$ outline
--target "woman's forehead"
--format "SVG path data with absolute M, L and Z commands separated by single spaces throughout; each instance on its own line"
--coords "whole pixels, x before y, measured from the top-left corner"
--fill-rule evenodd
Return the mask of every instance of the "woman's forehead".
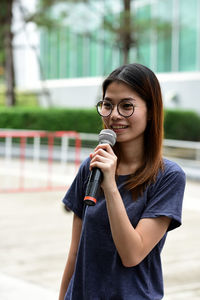
M 111 101 L 126 99 L 130 100 L 135 101 L 139 99 L 144 100 L 133 90 L 135 89 L 131 88 L 128 84 L 122 82 L 116 81 L 117 82 L 113 81 L 115 82 L 110 83 L 107 88 L 105 92 L 104 99 Z

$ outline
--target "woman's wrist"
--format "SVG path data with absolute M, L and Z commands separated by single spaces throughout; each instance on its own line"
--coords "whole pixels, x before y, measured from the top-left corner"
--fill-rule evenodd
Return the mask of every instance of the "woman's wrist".
M 109 180 L 107 181 L 102 184 L 102 188 L 103 188 L 105 194 L 108 195 L 112 195 L 119 194 L 118 188 L 115 180 Z

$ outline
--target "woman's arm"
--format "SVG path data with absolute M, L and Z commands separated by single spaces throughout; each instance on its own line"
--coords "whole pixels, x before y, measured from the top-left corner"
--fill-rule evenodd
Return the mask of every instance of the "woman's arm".
M 106 199 L 108 213 L 111 229 L 113 239 L 124 266 L 129 267 L 135 266 L 140 263 L 160 240 L 164 235 L 170 223 L 170 218 L 163 216 L 155 218 L 145 218 L 140 220 L 136 228 L 133 227 L 128 217 L 123 203 L 120 195 L 118 191 L 113 188 L 111 193 L 111 190 L 104 190 Z
M 94 154 L 91 154 L 91 167 L 97 167 L 101 169 L 104 175 L 102 185 L 106 200 L 107 208 L 111 229 L 113 239 L 124 266 L 129 267 L 139 264 L 160 240 L 164 235 L 170 223 L 170 218 L 163 216 L 156 218 L 148 218 L 140 220 L 136 228 L 133 227 L 129 219 L 116 183 L 115 178 L 117 158 L 109 145 L 104 145 L 102 144 L 97 147 Z
M 62 278 L 59 296 L 59 300 L 64 300 L 65 294 L 67 290 L 68 286 L 74 271 L 75 264 L 78 247 L 79 243 L 82 226 L 82 221 L 78 216 L 74 214 L 72 230 L 72 236 L 70 248 L 67 261 Z

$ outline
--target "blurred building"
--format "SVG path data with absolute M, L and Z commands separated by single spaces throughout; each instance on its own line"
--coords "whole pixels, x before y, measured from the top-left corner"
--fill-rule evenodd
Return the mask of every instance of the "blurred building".
M 109 18 L 116 23 L 122 9 L 122 0 L 107 0 L 102 1 L 92 0 L 89 7 L 79 3 L 75 10 L 69 8 L 70 14 L 65 26 L 56 30 L 41 30 L 38 46 L 45 85 L 50 91 L 51 102 L 47 101 L 45 97 L 41 97 L 41 105 L 46 106 L 50 105 L 63 106 L 75 106 L 92 107 L 101 96 L 100 85 L 104 76 L 123 63 L 123 53 L 120 42 L 112 32 L 105 29 L 102 24 L 102 16 Z M 131 47 L 128 61 L 141 63 L 151 68 L 157 75 L 160 80 L 166 106 L 187 109 L 192 109 L 200 112 L 200 0 L 134 0 L 131 8 L 136 23 L 143 24 L 143 31 L 139 30 L 137 34 L 137 47 Z M 153 20 L 156 24 L 154 29 L 148 30 L 145 24 L 150 24 Z M 40 84 L 32 82 L 33 87 L 40 89 Z M 54 14 L 62 7 L 58 5 L 54 10 Z
M 14 34 L 13 44 L 14 50 L 14 60 L 15 68 L 16 84 L 18 89 L 27 90 L 31 89 L 35 90 L 35 85 L 39 83 L 40 77 L 40 67 L 38 61 L 40 45 L 40 34 L 37 29 L 35 24 L 31 23 L 26 24 L 25 19 L 26 14 L 34 12 L 36 8 L 37 0 L 31 0 L 33 1 L 25 0 L 18 1 L 14 1 L 13 8 L 13 23 L 12 30 Z

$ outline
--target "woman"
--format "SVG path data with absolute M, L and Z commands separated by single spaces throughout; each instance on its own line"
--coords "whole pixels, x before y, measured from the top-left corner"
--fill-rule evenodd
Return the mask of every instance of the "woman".
M 145 66 L 138 64 L 129 64 L 118 68 L 107 77 L 103 84 L 103 98 L 97 105 L 97 109 L 103 120 L 104 128 L 111 129 L 117 134 L 117 140 L 113 150 L 109 144 L 99 144 L 90 157 L 83 162 L 76 177 L 63 201 L 74 213 L 71 245 L 61 285 L 59 300 L 67 299 L 78 300 L 141 300 L 145 299 L 154 300 L 163 299 L 163 286 L 162 269 L 160 255 L 166 238 L 167 232 L 181 225 L 181 216 L 182 204 L 185 182 L 185 176 L 181 168 L 173 162 L 162 158 L 163 120 L 163 109 L 161 92 L 159 83 L 153 72 Z M 96 206 L 87 206 L 85 210 L 83 200 L 90 170 L 95 167 L 101 169 L 103 177 L 100 194 Z

